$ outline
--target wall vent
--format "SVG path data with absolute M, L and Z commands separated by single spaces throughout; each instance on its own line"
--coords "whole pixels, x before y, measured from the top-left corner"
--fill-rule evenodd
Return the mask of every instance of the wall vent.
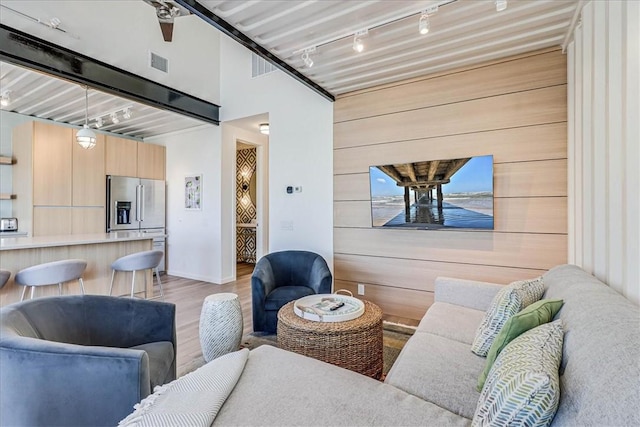
M 150 52 L 150 66 L 155 69 L 159 70 L 163 72 L 168 73 L 168 59 L 160 56 L 152 52 Z
M 252 53 L 252 78 L 258 77 L 275 71 L 277 70 L 277 67 L 254 53 Z

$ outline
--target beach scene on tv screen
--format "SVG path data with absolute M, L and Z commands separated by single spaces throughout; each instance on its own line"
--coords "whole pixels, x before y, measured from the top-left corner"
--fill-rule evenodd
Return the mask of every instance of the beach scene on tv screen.
M 375 166 L 370 167 L 371 210 L 373 227 L 437 229 L 452 228 L 479 229 L 494 229 L 493 204 L 493 155 L 474 157 L 425 161 Z

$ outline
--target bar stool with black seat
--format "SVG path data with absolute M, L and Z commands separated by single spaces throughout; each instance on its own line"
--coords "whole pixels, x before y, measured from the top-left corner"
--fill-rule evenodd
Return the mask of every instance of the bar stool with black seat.
M 164 301 L 164 295 L 161 281 L 159 275 L 158 267 L 164 254 L 163 251 L 157 250 L 149 250 L 128 255 L 120 258 L 113 262 L 111 266 L 113 271 L 111 281 L 109 295 L 112 295 L 114 279 L 117 271 L 128 271 L 132 272 L 131 292 L 130 297 L 134 298 L 136 272 L 150 269 L 155 271 L 158 284 L 160 288 L 160 296 Z M 146 274 L 145 277 L 145 285 L 144 287 L 145 299 L 147 299 L 147 291 Z
M 2 289 L 8 281 L 9 278 L 11 274 L 11 272 L 6 270 L 0 270 L 0 289 Z
M 15 283 L 24 287 L 22 292 L 20 301 L 23 301 L 28 286 L 31 287 L 30 298 L 34 299 L 35 288 L 41 286 L 58 285 L 59 293 L 62 296 L 62 284 L 74 280 L 78 280 L 83 296 L 85 292 L 82 277 L 87 265 L 87 261 L 80 259 L 70 259 L 40 264 L 20 270 L 15 277 Z

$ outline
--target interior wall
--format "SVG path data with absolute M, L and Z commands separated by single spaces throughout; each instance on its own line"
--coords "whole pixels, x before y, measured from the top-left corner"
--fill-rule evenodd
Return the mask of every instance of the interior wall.
M 569 260 L 590 272 L 636 303 L 640 305 L 640 191 L 640 106 L 640 3 L 635 1 L 587 2 L 582 11 L 582 21 L 574 33 L 574 41 L 568 46 L 569 86 L 569 191 L 570 197 Z
M 433 301 L 434 280 L 438 275 L 503 283 L 538 276 L 547 269 L 567 261 L 567 146 L 566 57 L 558 50 L 549 49 L 477 66 L 347 94 L 336 101 L 334 113 L 334 217 L 335 287 L 349 289 L 356 295 L 358 282 L 365 285 L 364 297 L 380 305 L 387 314 L 419 319 Z M 485 155 L 494 155 L 494 231 L 375 229 L 371 227 L 369 166 Z
M 31 117 L 0 110 L 0 156 L 8 157 L 12 157 L 13 153 L 12 132 L 14 127 L 25 122 L 33 120 Z M 0 193 L 13 194 L 12 166 L 4 165 L 0 165 Z M 0 217 L 9 217 L 13 216 L 12 207 L 13 203 L 12 200 L 0 200 Z
M 222 237 L 222 213 L 221 204 L 222 190 L 221 186 L 222 154 L 221 131 L 219 126 L 207 125 L 197 129 L 148 139 L 152 142 L 166 147 L 166 177 L 167 187 L 166 202 L 167 210 L 166 217 L 167 247 L 167 274 L 220 284 L 225 282 L 222 269 L 223 249 L 220 244 Z M 202 174 L 202 208 L 198 210 L 186 210 L 184 199 L 185 176 Z
M 269 252 L 293 249 L 309 250 L 321 254 L 330 265 L 333 258 L 332 217 L 332 138 L 333 104 L 299 82 L 279 71 L 251 79 L 251 52 L 225 36 L 221 36 L 221 80 L 222 122 L 265 113 L 269 114 L 270 133 L 269 138 L 268 218 Z M 234 169 L 235 141 L 229 141 L 233 149 L 223 161 L 225 181 L 231 188 L 235 179 Z M 302 186 L 302 193 L 286 194 L 286 186 Z

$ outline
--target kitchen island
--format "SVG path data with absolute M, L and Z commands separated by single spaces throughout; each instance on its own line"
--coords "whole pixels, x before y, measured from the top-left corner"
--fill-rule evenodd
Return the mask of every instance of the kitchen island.
M 23 268 L 47 262 L 77 258 L 87 260 L 87 266 L 83 278 L 86 293 L 108 295 L 111 276 L 111 263 L 120 257 L 141 251 L 151 250 L 154 237 L 164 236 L 161 234 L 122 231 L 111 233 L 76 235 L 27 237 L 10 237 L 0 236 L 0 268 L 12 272 L 9 281 L 0 291 L 0 307 L 19 301 L 23 287 L 14 283 L 15 274 Z M 113 295 L 121 295 L 130 293 L 131 273 L 121 273 L 117 274 Z M 57 286 L 47 286 L 36 289 L 36 297 L 58 294 Z M 63 294 L 80 294 L 80 287 L 76 281 L 63 285 Z M 136 291 L 143 291 L 144 276 L 140 271 L 136 280 Z M 147 270 L 147 293 L 152 296 L 153 282 L 151 276 L 151 272 Z

